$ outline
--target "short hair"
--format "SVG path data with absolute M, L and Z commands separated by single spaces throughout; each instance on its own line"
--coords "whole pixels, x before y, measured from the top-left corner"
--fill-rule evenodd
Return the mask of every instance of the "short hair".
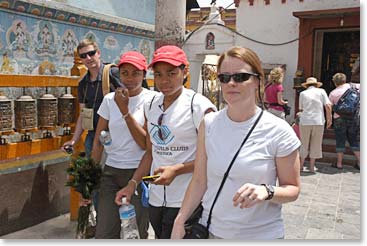
M 272 69 L 269 75 L 269 82 L 277 84 L 281 84 L 283 82 L 284 76 L 284 72 L 282 68 L 280 67 L 276 67 Z
M 332 78 L 332 80 L 336 86 L 342 85 L 342 84 L 346 83 L 346 75 L 343 73 L 336 73 Z
M 255 52 L 248 48 L 237 46 L 231 48 L 225 52 L 219 57 L 217 70 L 220 71 L 223 60 L 228 57 L 233 57 L 241 59 L 243 61 L 251 66 L 252 72 L 258 74 L 259 76 L 259 86 L 260 90 L 258 91 L 257 92 L 256 98 L 258 103 L 263 104 L 264 84 L 264 72 L 262 67 L 261 62 L 258 56 Z
M 77 47 L 77 51 L 79 55 L 79 50 L 85 47 L 92 45 L 94 48 L 94 49 L 98 51 L 99 49 L 98 44 L 96 42 L 89 39 L 84 39 L 80 41 Z

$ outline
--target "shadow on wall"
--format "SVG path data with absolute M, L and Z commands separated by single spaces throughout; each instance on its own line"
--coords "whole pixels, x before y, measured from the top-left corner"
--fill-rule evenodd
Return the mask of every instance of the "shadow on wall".
M 24 171 L 15 172 L 10 174 L 0 175 L 0 183 L 2 184 L 0 188 L 1 199 L 0 210 L 0 235 L 4 235 L 16 231 L 35 225 L 49 219 L 68 212 L 69 210 L 69 190 L 65 185 L 67 176 L 65 172 L 66 163 L 44 166 L 40 163 L 38 167 Z

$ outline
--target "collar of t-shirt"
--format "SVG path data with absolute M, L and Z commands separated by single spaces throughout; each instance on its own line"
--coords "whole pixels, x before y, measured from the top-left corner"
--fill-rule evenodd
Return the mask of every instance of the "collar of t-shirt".
M 97 81 L 102 81 L 102 79 L 103 69 L 105 65 L 104 65 L 101 60 L 100 64 L 100 68 L 98 73 L 97 78 L 95 81 L 91 81 L 90 76 L 90 72 L 88 71 L 86 79 L 87 82 L 92 83 L 93 83 Z

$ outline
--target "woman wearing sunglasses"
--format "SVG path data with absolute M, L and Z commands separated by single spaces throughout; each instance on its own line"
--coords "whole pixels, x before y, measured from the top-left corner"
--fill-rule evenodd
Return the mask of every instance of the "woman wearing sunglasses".
M 137 170 L 134 174 L 133 179 L 139 182 L 142 176 L 160 174 L 151 184 L 149 194 L 149 218 L 157 239 L 164 239 L 170 238 L 174 220 L 180 208 L 187 187 L 191 179 L 196 150 L 197 130 L 204 114 L 216 110 L 215 106 L 205 97 L 183 87 L 183 82 L 188 72 L 188 61 L 183 50 L 175 46 L 168 45 L 160 48 L 155 51 L 152 62 L 149 66 L 153 68 L 155 85 L 160 92 L 150 103 L 146 104 L 144 109 L 147 127 L 147 150 Z M 126 196 L 128 201 L 134 191 L 134 185 L 131 183 L 116 194 L 115 202 L 121 205 L 121 197 Z
M 175 223 L 171 238 L 178 239 L 183 237 L 185 233 L 184 224 L 201 201 L 204 208 L 200 223 L 206 227 L 211 208 L 213 208 L 209 228 L 209 239 L 221 238 L 226 239 L 275 239 L 284 237 L 284 228 L 281 213 L 281 204 L 296 200 L 300 191 L 299 162 L 298 150 L 300 142 L 292 129 L 287 122 L 262 109 L 260 89 L 263 85 L 264 76 L 260 61 L 257 55 L 249 49 L 240 47 L 234 47 L 222 54 L 218 61 L 218 76 L 227 106 L 218 112 L 206 115 L 200 126 L 194 173 Z M 228 169 L 228 178 L 223 178 Z M 213 207 L 214 199 L 218 195 Z
M 137 196 L 133 196 L 130 202 L 135 206 L 140 237 L 145 240 L 148 236 L 148 229 L 149 225 L 148 214 L 148 209 L 143 207 L 141 201 L 142 189 L 132 177 L 146 149 L 146 132 L 143 128 L 145 120 L 144 118 L 143 105 L 151 100 L 158 93 L 143 88 L 142 84 L 147 72 L 147 65 L 145 57 L 141 53 L 134 51 L 130 51 L 123 54 L 118 65 L 119 68 L 120 78 L 126 89 L 118 88 L 112 93 L 106 94 L 98 111 L 99 119 L 96 131 L 96 136 L 93 147 L 92 156 L 96 161 L 100 160 L 103 147 L 99 141 L 99 137 L 102 130 L 109 130 L 112 140 L 110 145 L 104 146 L 107 156 L 102 176 L 99 196 L 98 219 L 95 238 L 112 239 L 120 238 L 120 220 L 117 206 L 114 201 L 116 192 L 128 184 L 133 185 L 134 189 L 137 189 Z

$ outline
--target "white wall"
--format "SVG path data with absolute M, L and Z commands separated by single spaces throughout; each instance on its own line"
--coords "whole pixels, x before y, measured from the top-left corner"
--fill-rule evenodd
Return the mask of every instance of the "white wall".
M 358 0 L 305 0 L 301 2 L 298 0 L 287 0 L 285 4 L 281 4 L 281 0 L 272 0 L 269 5 L 265 5 L 264 1 L 260 0 L 255 0 L 253 6 L 249 6 L 248 0 L 241 0 L 240 5 L 237 9 L 236 20 L 236 27 L 238 32 L 255 40 L 268 43 L 283 43 L 295 39 L 299 37 L 299 19 L 293 16 L 293 12 L 304 11 L 344 8 L 359 7 L 360 4 Z M 293 81 L 294 75 L 297 69 L 298 55 L 298 41 L 286 45 L 278 46 L 265 45 L 254 42 L 240 36 L 236 36 L 236 44 L 242 46 L 247 47 L 255 51 L 259 56 L 263 63 L 287 64 L 287 71 L 284 86 L 285 90 L 284 97 L 289 99 L 290 105 L 294 105 L 295 92 L 293 89 Z
M 201 66 L 204 60 L 206 54 L 212 54 L 219 55 L 229 48 L 235 45 L 235 35 L 232 31 L 227 28 L 220 25 L 214 24 L 205 25 L 195 32 L 191 36 L 185 43 L 183 47 L 184 50 L 187 55 L 190 65 L 190 76 L 191 88 L 197 91 L 198 89 L 198 81 L 200 78 L 200 74 Z M 206 35 L 211 31 L 215 36 L 215 50 L 205 50 L 206 40 Z

